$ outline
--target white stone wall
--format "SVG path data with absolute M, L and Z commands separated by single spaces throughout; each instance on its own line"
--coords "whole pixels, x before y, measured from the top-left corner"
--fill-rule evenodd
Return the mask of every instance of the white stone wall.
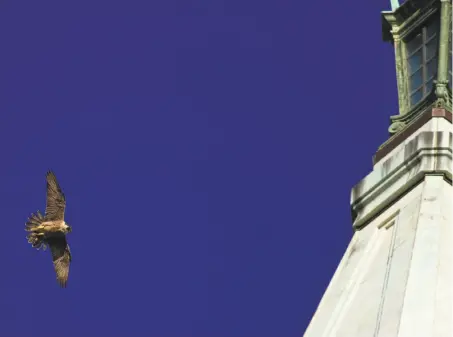
M 452 294 L 453 245 L 451 209 L 453 197 L 452 186 L 440 176 L 427 176 L 423 182 L 376 218 L 361 231 L 356 232 L 304 336 L 309 337 L 360 337 L 364 336 L 383 337 L 437 337 L 452 336 L 453 301 Z
M 364 227 L 355 233 L 332 279 L 304 336 L 313 337 L 440 337 L 453 336 L 453 217 L 453 187 L 445 178 L 445 171 L 451 177 L 452 168 L 451 149 L 451 124 L 441 118 L 433 118 L 406 141 L 395 149 L 374 167 L 373 172 L 364 179 L 353 193 L 351 203 L 357 207 L 358 216 L 355 223 L 366 220 Z

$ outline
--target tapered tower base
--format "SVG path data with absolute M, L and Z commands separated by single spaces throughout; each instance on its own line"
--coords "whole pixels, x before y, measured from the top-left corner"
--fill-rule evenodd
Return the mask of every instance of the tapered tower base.
M 396 144 L 387 144 L 386 154 L 379 153 L 380 160 L 374 165 L 373 171 L 352 190 L 352 205 L 355 233 L 334 275 L 304 336 L 309 337 L 438 337 L 453 336 L 453 240 L 452 135 L 451 113 L 436 114 L 431 112 L 430 118 L 422 125 Z

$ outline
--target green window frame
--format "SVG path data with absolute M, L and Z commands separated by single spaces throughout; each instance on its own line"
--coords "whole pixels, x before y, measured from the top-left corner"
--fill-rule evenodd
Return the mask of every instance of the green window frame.
M 405 40 L 407 58 L 406 56 L 408 75 L 408 84 L 409 90 L 410 106 L 414 106 L 425 98 L 432 91 L 433 82 L 436 78 L 437 74 L 439 41 L 439 16 L 435 16 L 423 26 Z

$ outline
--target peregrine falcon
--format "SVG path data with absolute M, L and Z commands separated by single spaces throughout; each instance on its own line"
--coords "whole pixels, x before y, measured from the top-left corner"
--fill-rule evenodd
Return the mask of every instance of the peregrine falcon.
M 57 181 L 55 174 L 50 171 L 46 174 L 47 186 L 47 195 L 45 215 L 43 216 L 38 210 L 36 214 L 31 214 L 26 223 L 25 229 L 28 233 L 27 238 L 33 248 L 46 250 L 49 245 L 56 274 L 57 281 L 61 287 L 65 288 L 67 283 L 71 258 L 71 253 L 66 240 L 66 234 L 70 233 L 72 229 L 64 220 L 64 215 L 66 203 L 65 197 Z

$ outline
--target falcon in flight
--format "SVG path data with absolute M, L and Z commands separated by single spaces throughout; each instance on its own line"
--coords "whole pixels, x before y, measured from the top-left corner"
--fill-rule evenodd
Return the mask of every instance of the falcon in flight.
M 46 176 L 47 184 L 47 195 L 45 215 L 43 216 L 38 210 L 36 214 L 31 214 L 26 223 L 25 229 L 28 233 L 27 238 L 33 248 L 46 250 L 47 246 L 50 248 L 57 280 L 61 287 L 66 287 L 71 259 L 71 255 L 69 247 L 66 240 L 66 234 L 70 233 L 72 229 L 64 220 L 64 215 L 66 203 L 65 197 L 61 189 L 53 172 L 49 171 Z

